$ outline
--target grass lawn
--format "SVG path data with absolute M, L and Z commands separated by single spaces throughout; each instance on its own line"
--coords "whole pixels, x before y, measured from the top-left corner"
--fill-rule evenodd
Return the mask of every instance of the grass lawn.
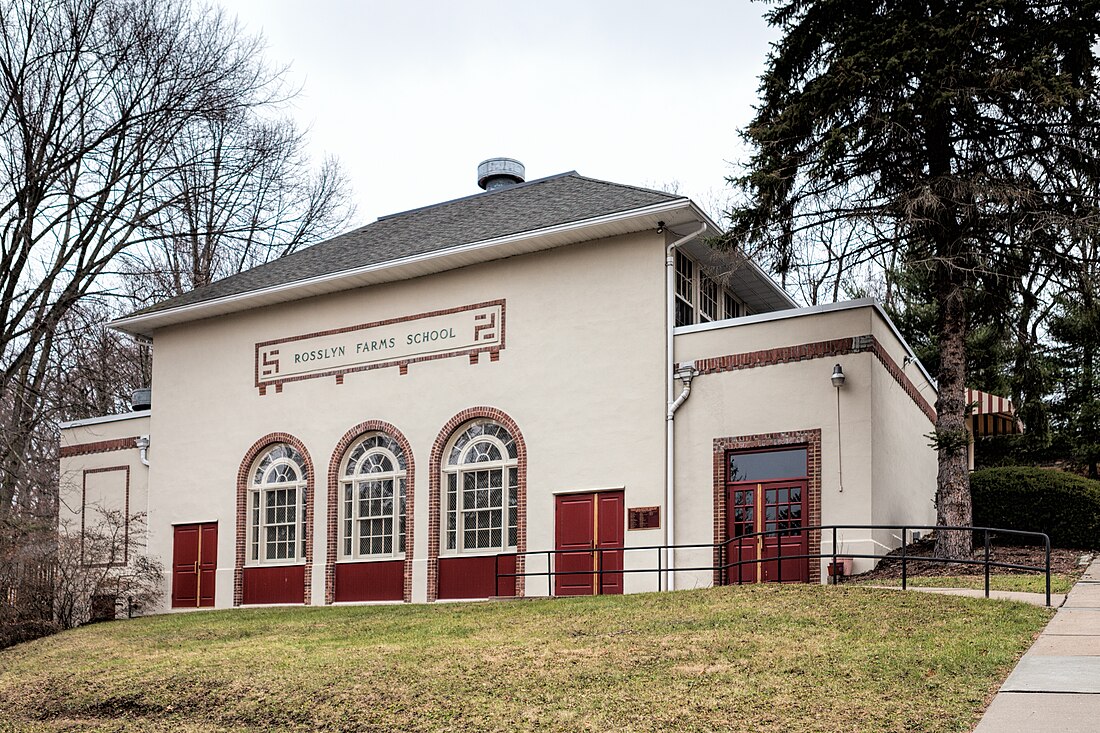
M 1024 575 L 990 574 L 990 586 L 992 590 L 1045 593 L 1045 575 Z M 984 589 L 984 576 L 964 575 L 960 576 L 916 576 L 907 578 L 907 586 L 914 587 L 960 588 Z M 1067 593 L 1076 581 L 1078 574 L 1051 574 L 1051 592 L 1055 594 Z M 901 578 L 878 578 L 880 579 L 853 582 L 887 586 L 901 586 Z
M 82 628 L 0 652 L 0 731 L 266 731 L 270 730 L 455 731 L 829 731 L 907 732 L 970 731 L 982 707 L 1052 613 L 1030 605 L 846 586 L 764 585 L 614 597 L 467 604 L 243 610 L 167 615 Z

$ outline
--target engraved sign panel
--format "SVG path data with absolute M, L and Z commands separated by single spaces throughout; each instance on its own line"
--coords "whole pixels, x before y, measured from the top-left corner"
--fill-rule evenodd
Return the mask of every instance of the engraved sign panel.
M 274 385 L 280 390 L 283 383 L 318 377 L 336 375 L 339 382 L 346 373 L 397 365 L 404 369 L 408 364 L 420 361 L 489 352 L 494 356 L 505 347 L 505 300 L 498 300 L 450 309 L 257 343 L 255 347 L 255 384 L 263 395 L 267 386 Z
M 660 528 L 660 507 L 656 506 L 650 506 L 648 507 L 632 507 L 628 509 L 628 530 L 655 529 Z

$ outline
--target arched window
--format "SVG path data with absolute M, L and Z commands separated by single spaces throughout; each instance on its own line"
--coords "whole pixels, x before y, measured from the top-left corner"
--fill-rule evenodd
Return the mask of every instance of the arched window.
M 266 450 L 254 466 L 249 494 L 249 558 L 252 563 L 285 563 L 303 560 L 306 555 L 304 517 L 304 508 L 308 470 L 303 456 L 289 444 L 279 443 Z
M 355 443 L 346 456 L 341 474 L 340 545 L 342 559 L 365 559 L 400 556 L 405 552 L 406 522 L 406 458 L 398 443 L 390 436 L 375 432 L 366 436 Z
M 503 426 L 488 420 L 477 420 L 461 430 L 451 442 L 444 458 L 443 545 L 446 551 L 454 553 L 515 548 L 517 540 L 517 488 L 518 484 L 517 449 L 514 439 Z

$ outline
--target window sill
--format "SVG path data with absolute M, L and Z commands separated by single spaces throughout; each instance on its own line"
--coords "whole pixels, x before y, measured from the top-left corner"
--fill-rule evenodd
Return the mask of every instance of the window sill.
M 389 556 L 375 556 L 363 558 L 341 558 L 336 560 L 336 564 L 357 564 L 381 562 L 401 561 L 405 560 L 405 554 Z

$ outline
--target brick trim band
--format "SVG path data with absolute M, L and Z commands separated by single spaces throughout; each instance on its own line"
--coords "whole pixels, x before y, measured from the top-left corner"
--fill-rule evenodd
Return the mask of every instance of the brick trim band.
M 894 380 L 933 424 L 936 419 L 936 411 L 882 345 L 872 334 L 812 342 L 784 347 L 712 357 L 696 361 L 696 367 L 701 375 L 748 369 L 822 358 L 830 358 L 845 355 L 872 352 Z
M 812 526 L 821 526 L 821 429 L 795 431 L 715 438 L 713 442 L 713 490 L 714 544 L 718 544 L 727 540 L 727 516 L 725 458 L 729 451 L 746 450 L 772 447 L 781 448 L 803 446 L 807 447 L 807 525 Z M 808 541 L 811 554 L 820 546 L 820 529 L 809 531 Z M 719 566 L 721 561 L 719 549 L 715 547 L 713 561 L 715 568 L 713 575 L 714 586 L 721 582 Z M 811 564 L 810 578 L 820 577 L 825 560 L 818 561 L 817 576 L 813 573 Z
M 306 463 L 307 474 L 302 521 L 304 526 L 302 540 L 305 544 L 306 550 L 304 561 L 304 605 L 311 605 L 311 592 L 313 549 L 313 540 L 311 528 L 313 517 L 313 500 L 315 481 L 315 471 L 311 456 L 302 442 L 290 433 L 275 432 L 258 439 L 246 453 L 237 474 L 234 588 L 233 605 L 240 606 L 243 601 L 243 578 L 246 554 L 247 506 L 249 480 L 254 463 L 264 450 L 278 443 L 287 443 L 301 454 Z
M 59 456 L 64 458 L 83 455 L 136 448 L 137 435 L 123 438 L 65 446 L 60 447 Z
M 515 441 L 517 452 L 517 552 L 522 553 L 526 551 L 526 499 L 527 483 L 526 479 L 527 451 L 522 434 L 515 421 L 507 414 L 497 408 L 478 406 L 461 411 L 448 421 L 438 435 L 433 445 L 428 466 L 429 471 L 427 601 L 432 602 L 438 599 L 438 584 L 440 541 L 441 477 L 444 449 L 459 428 L 475 419 L 486 419 L 494 421 L 505 427 Z M 525 566 L 525 557 L 521 554 L 516 557 L 516 573 L 523 574 Z M 524 577 L 516 577 L 516 596 L 524 596 Z
M 332 604 L 335 600 L 335 575 L 338 550 L 339 518 L 339 475 L 346 453 L 357 440 L 369 433 L 382 433 L 395 440 L 403 451 L 406 461 L 406 527 L 405 556 L 403 566 L 403 600 L 410 603 L 412 595 L 412 573 L 414 549 L 415 507 L 415 467 L 412 449 L 404 434 L 390 423 L 378 420 L 368 420 L 350 429 L 339 441 L 330 458 L 327 486 L 328 490 L 326 559 L 325 566 L 325 604 Z

